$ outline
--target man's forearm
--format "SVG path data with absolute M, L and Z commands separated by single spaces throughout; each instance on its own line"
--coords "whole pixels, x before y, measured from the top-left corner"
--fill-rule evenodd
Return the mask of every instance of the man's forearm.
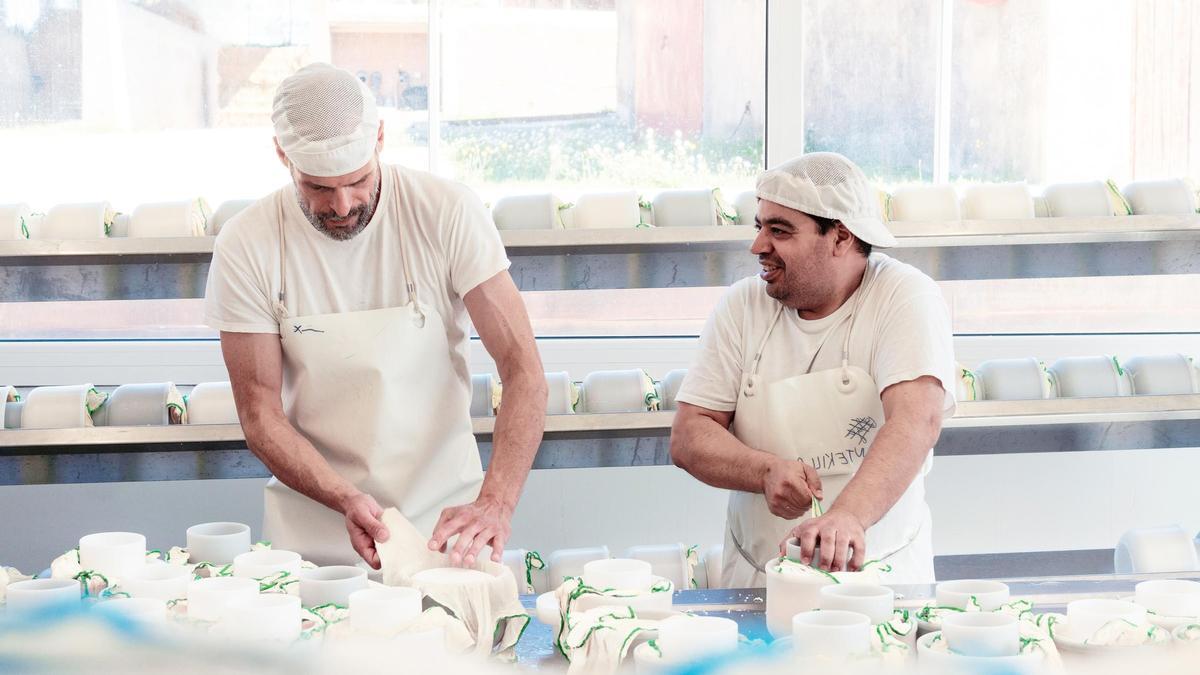
M 507 375 L 504 384 L 502 404 L 497 414 L 493 437 L 493 451 L 480 494 L 481 498 L 494 500 L 511 511 L 515 508 L 542 439 L 545 426 L 547 388 L 544 375 L 540 368 L 524 368 L 519 372 Z
M 672 457 L 676 464 L 704 483 L 715 487 L 754 493 L 763 493 L 763 477 L 777 458 L 769 453 L 751 448 L 740 441 L 724 427 L 709 417 L 699 415 L 689 419 L 672 431 Z
M 247 445 L 280 482 L 335 511 L 341 512 L 346 501 L 360 492 L 356 487 L 336 472 L 310 442 L 293 427 L 285 416 L 274 414 L 257 416 L 251 415 L 244 427 Z
M 875 524 L 891 509 L 907 489 L 919 472 L 929 450 L 936 441 L 937 433 L 917 425 L 898 420 L 886 422 L 877 435 L 861 466 L 830 508 L 844 509 L 857 516 L 865 529 Z

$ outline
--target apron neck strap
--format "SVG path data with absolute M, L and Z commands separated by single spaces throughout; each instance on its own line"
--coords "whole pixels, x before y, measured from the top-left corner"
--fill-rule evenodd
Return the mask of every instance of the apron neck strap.
M 760 363 L 767 343 L 775 327 L 779 321 L 785 308 L 780 302 L 779 305 L 758 345 L 752 360 L 749 370 L 751 376 L 757 375 Z
M 289 314 L 286 308 L 286 251 L 283 198 L 277 202 L 277 219 L 279 234 L 280 277 L 280 288 L 275 305 L 275 311 L 277 319 L 281 323 Z M 401 232 L 400 243 L 399 247 L 408 300 L 419 318 L 421 325 L 425 320 L 425 315 L 419 302 L 415 280 L 408 256 L 405 251 L 405 241 L 407 237 Z M 382 198 L 383 179 L 382 172 L 388 169 L 380 163 L 379 187 L 376 193 L 376 209 Z
M 850 341 L 854 326 L 863 302 L 868 291 L 868 286 L 873 277 L 871 264 L 869 258 L 855 295 L 855 303 L 849 318 L 850 324 L 846 332 L 842 347 L 842 369 L 843 373 L 842 380 L 843 385 L 849 384 L 849 363 Z
M 871 268 L 869 261 L 858 288 L 855 292 L 854 304 L 849 315 L 828 330 L 818 345 L 804 373 L 810 373 L 818 356 L 829 338 L 841 324 L 849 320 L 850 324 L 843 341 L 841 365 L 843 372 L 843 384 L 848 383 L 849 351 L 850 341 L 855 321 L 866 293 L 866 288 L 871 278 Z M 780 303 L 756 349 L 748 372 L 753 376 L 757 374 L 766 345 L 786 308 Z
M 406 289 L 409 303 L 413 305 L 414 310 L 423 317 L 425 313 L 421 310 L 418 297 L 416 284 L 409 260 L 409 257 L 405 251 L 405 242 L 407 233 L 401 231 L 399 246 L 403 272 L 405 279 Z
M 279 292 L 275 304 L 276 319 L 281 323 L 288 317 L 288 313 L 285 302 L 286 298 L 286 256 L 285 233 L 283 213 L 283 199 L 282 195 L 277 204 L 277 217 L 279 240 L 280 278 Z
M 413 274 L 409 258 L 406 252 L 406 243 L 410 233 L 400 226 L 402 222 L 398 213 L 393 213 L 393 220 L 398 228 L 399 240 L 399 248 L 409 304 L 413 307 L 415 314 L 414 323 L 419 326 L 424 326 L 426 319 L 425 313 L 421 307 L 417 291 L 416 278 Z M 389 201 L 390 208 L 397 209 L 400 195 L 396 194 Z M 383 181 L 382 172 L 390 169 L 380 164 L 380 193 L 383 188 Z M 377 203 L 383 199 L 381 194 L 377 198 Z

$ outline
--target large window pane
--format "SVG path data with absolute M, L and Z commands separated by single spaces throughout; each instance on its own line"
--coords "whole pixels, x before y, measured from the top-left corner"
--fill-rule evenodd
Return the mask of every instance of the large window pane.
M 953 40 L 951 60 L 950 158 L 949 173 L 951 178 L 990 181 L 1039 180 L 1046 95 L 1047 3 L 1040 0 L 1017 0 L 1001 2 L 976 2 L 972 0 L 956 0 L 953 10 Z
M 952 59 L 950 179 L 993 181 L 1027 180 L 1033 184 L 1111 178 L 1124 182 L 1134 178 L 1131 164 L 1132 138 L 1154 134 L 1147 125 L 1131 125 L 1135 26 L 1133 1 L 1125 0 L 1097 3 L 1084 0 L 1007 0 L 1003 2 L 955 0 Z M 1155 88 L 1169 89 L 1165 81 L 1156 81 Z
M 933 179 L 934 122 L 937 82 L 939 1 L 935 0 L 896 0 L 892 2 L 848 0 L 840 2 L 806 2 L 803 14 L 805 151 L 835 151 L 846 155 L 862 167 L 867 175 L 883 183 Z
M 507 194 L 551 192 L 568 202 L 581 193 L 633 188 L 647 198 L 663 188 L 722 188 L 728 196 L 749 188 L 762 165 L 765 79 L 765 3 L 754 0 L 616 0 L 587 2 L 487 2 L 447 0 L 441 3 L 441 137 L 436 170 L 473 186 L 489 201 Z M 663 315 L 662 293 L 615 289 L 604 291 L 579 290 L 526 296 L 536 333 L 541 336 L 652 334 L 690 330 L 691 323 Z
M 422 106 L 408 105 L 416 95 L 404 95 L 428 76 L 424 61 L 427 10 L 423 2 L 331 2 L 303 0 L 246 3 L 224 0 L 88 2 L 0 1 L 0 143 L 6 159 L 0 166 L 1 202 L 23 201 L 40 211 L 59 203 L 106 200 L 125 213 L 142 203 L 204 196 L 214 207 L 226 199 L 261 197 L 288 180 L 273 151 L 270 109 L 275 88 L 283 78 L 310 61 L 329 60 L 359 73 L 376 92 L 388 133 L 386 159 L 420 167 L 427 165 Z M 414 74 L 407 84 L 401 81 L 401 70 Z
M 765 32 L 764 3 L 747 0 L 667 0 L 652 3 L 627 0 L 580 2 L 479 2 L 448 0 L 443 3 L 441 47 L 442 79 L 440 171 L 474 186 L 486 195 L 552 190 L 567 198 L 580 192 L 625 186 L 649 191 L 665 187 L 706 187 L 743 188 L 750 185 L 762 162 Z
M 1133 58 L 1133 0 L 1110 0 L 1099 12 L 1096 3 L 1085 0 L 1065 0 L 1047 4 L 1050 39 L 1046 39 L 1046 76 L 1044 157 L 1040 180 L 1047 183 L 1111 178 L 1123 183 L 1134 179 L 1131 163 L 1131 137 L 1144 132 L 1131 126 L 1132 68 Z
M 385 125 L 385 147 L 382 156 L 383 161 L 420 169 L 428 169 L 428 89 L 431 73 L 428 58 L 428 5 L 426 0 L 331 0 L 328 4 L 327 23 L 324 34 L 328 36 L 331 63 L 355 73 L 375 94 L 378 108 Z

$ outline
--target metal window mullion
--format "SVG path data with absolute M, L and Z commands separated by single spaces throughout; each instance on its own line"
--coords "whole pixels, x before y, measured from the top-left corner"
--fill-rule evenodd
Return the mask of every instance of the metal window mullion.
M 938 35 L 939 49 L 937 64 L 937 81 L 934 116 L 934 133 L 933 183 L 938 184 L 949 183 L 950 143 L 952 64 L 953 26 L 953 8 L 954 0 L 941 0 Z
M 427 89 L 427 117 L 428 131 L 427 148 L 430 173 L 438 173 L 441 139 L 440 135 L 442 66 L 441 33 L 441 0 L 428 0 L 427 57 L 429 71 Z
M 804 2 L 797 0 L 768 0 L 767 8 L 766 45 L 766 82 L 765 141 L 764 145 L 765 165 L 768 169 L 804 152 L 804 67 L 803 14 Z

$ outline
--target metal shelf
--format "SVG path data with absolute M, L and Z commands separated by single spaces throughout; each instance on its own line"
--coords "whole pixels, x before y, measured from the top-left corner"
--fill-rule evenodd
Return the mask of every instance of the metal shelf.
M 246 447 L 239 425 L 187 425 L 170 427 L 101 427 L 77 429 L 0 431 L 0 485 L 46 482 L 103 482 L 107 480 L 145 480 L 267 476 L 266 470 Z M 961 403 L 957 416 L 946 421 L 934 454 L 941 456 L 1200 447 L 1200 395 L 1183 395 L 1031 401 Z M 644 413 L 548 416 L 542 444 L 534 468 L 577 468 L 670 465 L 669 438 L 673 411 Z M 490 458 L 494 418 L 477 418 L 472 421 L 484 463 Z
M 146 238 L 113 238 L 89 240 L 0 240 L 0 265 L 33 265 L 40 264 L 63 265 L 94 264 L 118 264 L 153 261 L 176 262 L 208 262 L 211 258 L 215 236 L 198 237 Z
M 1200 446 L 1200 395 L 1180 395 L 1029 401 L 984 401 L 961 403 L 957 416 L 945 422 L 935 453 L 939 456 L 958 456 L 1026 453 L 1053 453 L 1116 450 L 1187 448 Z
M 1096 398 L 1070 398 L 1028 401 L 976 401 L 959 403 L 957 414 L 945 423 L 944 428 L 987 428 L 1028 425 L 1083 424 L 1129 422 L 1147 422 L 1177 420 L 1200 420 L 1200 394 L 1186 395 L 1108 397 Z
M 1174 241 L 1200 238 L 1200 215 L 1151 215 L 1098 218 L 1045 218 L 998 220 L 968 220 L 937 222 L 900 221 L 887 224 L 899 240 L 899 248 L 942 248 L 977 246 Z M 663 251 L 740 249 L 755 238 L 755 229 L 750 226 L 635 228 L 500 231 L 500 236 L 511 256 L 590 253 L 636 253 L 656 250 Z M 55 264 L 77 264 L 80 258 L 117 264 L 140 258 L 154 259 L 188 257 L 205 259 L 211 255 L 215 236 L 175 238 L 119 238 L 65 241 L 43 240 L 0 240 L 0 264 L 26 264 L 33 260 Z
M 1046 218 L 999 220 L 968 220 L 937 222 L 909 221 L 887 223 L 899 241 L 898 248 L 949 248 L 965 246 L 993 246 L 1089 243 L 1110 243 L 1187 240 L 1200 238 L 1200 215 L 1168 215 L 1095 218 Z M 741 249 L 755 238 L 756 229 L 746 226 L 725 226 L 721 227 L 694 227 L 576 230 L 514 230 L 500 232 L 510 255 L 538 255 L 556 253 L 645 252 L 659 250 L 704 250 Z
M 987 221 L 889 222 L 899 244 L 887 254 L 915 266 L 938 280 L 1085 277 L 1200 273 L 1200 215 L 1088 218 L 1043 218 Z M 723 286 L 759 272 L 757 259 L 747 251 L 757 231 L 744 225 L 700 228 L 659 228 L 604 230 L 508 231 L 500 233 L 512 260 L 511 274 L 525 292 L 567 289 L 639 288 Z
M 1200 394 L 1167 396 L 1142 396 L 1014 401 L 975 401 L 959 403 L 957 414 L 944 422 L 943 429 L 992 429 L 997 427 L 1102 424 L 1200 420 Z M 91 448 L 111 446 L 201 445 L 244 442 L 241 426 L 235 424 L 126 427 L 99 427 L 34 430 L 0 430 L 0 453 L 13 454 L 12 449 L 61 448 Z M 636 413 L 552 415 L 546 417 L 544 441 L 668 436 L 675 416 L 673 410 Z M 496 418 L 472 418 L 473 431 L 478 441 L 491 442 Z
M 888 227 L 900 241 L 900 247 L 983 245 L 1006 245 L 1018 242 L 1029 244 L 1112 243 L 1136 241 L 1171 241 L 1200 238 L 1200 214 L 1156 215 L 1077 218 L 1042 218 L 999 220 L 967 220 L 940 222 L 900 221 L 888 223 Z
M 181 449 L 188 446 L 228 446 L 244 447 L 244 435 L 239 424 L 226 424 L 123 427 L 97 427 L 58 429 L 14 429 L 0 430 L 0 455 L 21 454 L 28 451 L 51 451 L 63 453 L 109 451 L 119 448 L 128 451 L 157 451 L 177 447 Z M 648 413 L 557 415 L 547 416 L 544 439 L 549 440 L 567 440 L 585 438 L 613 438 L 668 435 L 674 413 L 665 411 Z M 472 418 L 473 431 L 479 441 L 490 442 L 496 418 Z
M 674 416 L 674 411 L 657 411 L 659 412 L 591 414 L 547 415 L 544 434 L 544 440 L 566 440 L 596 438 L 623 438 L 645 436 L 668 435 Z M 472 418 L 473 430 L 477 439 L 484 442 L 491 442 L 496 418 Z
M 227 425 L 192 425 L 72 428 L 66 429 L 12 429 L 0 431 L 0 454 L 17 454 L 21 451 L 41 449 L 67 454 L 80 452 L 153 451 L 174 448 L 182 449 L 194 446 L 211 447 L 231 444 L 240 448 L 245 448 L 244 435 L 239 424 Z
M 939 280 L 1115 276 L 1200 273 L 1200 215 L 1046 218 L 986 221 L 890 222 L 900 244 L 888 254 L 914 265 Z M 645 228 L 574 230 L 510 230 L 499 233 L 513 262 L 511 273 L 523 291 L 576 289 L 722 286 L 758 272 L 757 260 L 747 252 L 756 230 L 746 226 Z M 178 298 L 202 297 L 213 237 L 147 239 L 109 239 L 82 241 L 0 241 L 0 301 Z M 41 295 L 27 298 L 30 288 Z

